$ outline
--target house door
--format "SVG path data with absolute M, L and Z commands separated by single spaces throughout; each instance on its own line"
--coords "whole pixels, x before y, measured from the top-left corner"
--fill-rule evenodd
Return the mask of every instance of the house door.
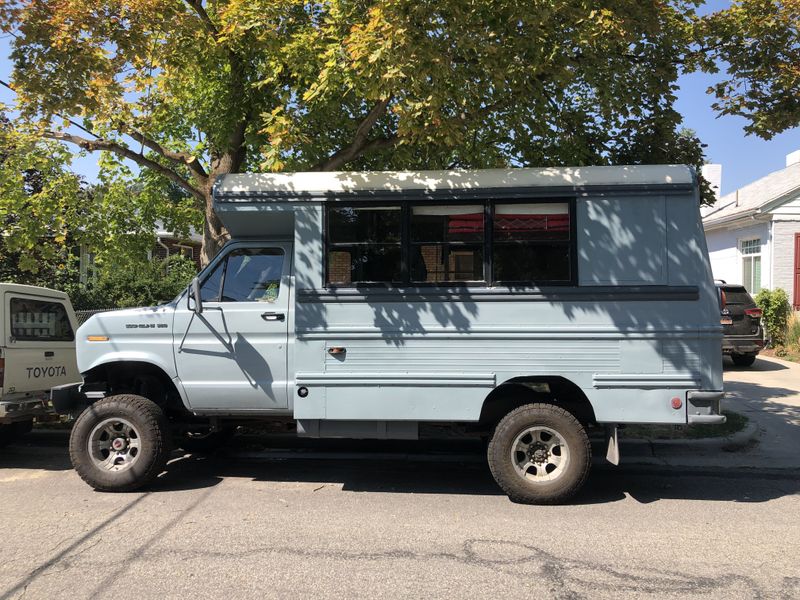
M 800 233 L 795 233 L 794 256 L 794 293 L 793 306 L 795 310 L 800 310 Z

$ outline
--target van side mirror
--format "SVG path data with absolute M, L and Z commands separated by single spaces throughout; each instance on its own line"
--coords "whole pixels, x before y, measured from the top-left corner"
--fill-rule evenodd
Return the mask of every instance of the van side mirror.
M 196 314 L 200 314 L 203 310 L 202 301 L 200 290 L 200 283 L 198 277 L 194 277 L 192 280 L 191 285 L 192 296 L 194 297 L 194 304 L 193 309 Z

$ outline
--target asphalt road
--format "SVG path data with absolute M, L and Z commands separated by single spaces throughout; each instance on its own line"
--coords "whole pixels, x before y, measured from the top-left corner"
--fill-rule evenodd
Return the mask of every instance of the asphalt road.
M 479 456 L 467 447 L 448 455 L 398 451 L 396 445 L 282 452 L 239 452 L 233 457 L 177 457 L 155 487 L 145 493 L 105 494 L 92 492 L 72 471 L 57 434 L 0 453 L 0 598 L 301 597 L 491 597 L 518 596 L 560 598 L 800 598 L 800 480 L 796 469 L 624 465 L 619 468 L 595 467 L 586 487 L 570 506 L 534 507 L 513 504 L 500 494 Z M 797 389 L 800 381 L 770 385 L 767 370 L 758 381 L 761 388 Z

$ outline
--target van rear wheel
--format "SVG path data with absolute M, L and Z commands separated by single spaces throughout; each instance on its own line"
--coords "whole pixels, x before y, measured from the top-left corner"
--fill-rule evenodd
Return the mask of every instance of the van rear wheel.
M 170 451 L 170 426 L 161 408 L 147 398 L 129 394 L 122 394 L 105 398 L 88 407 L 76 420 L 70 436 L 70 457 L 74 468 L 83 480 L 98 491 L 117 492 L 133 491 L 149 483 L 164 470 Z
M 553 504 L 566 501 L 579 490 L 587 478 L 591 462 L 591 446 L 584 427 L 571 413 L 555 405 L 537 403 L 522 406 L 505 415 L 495 427 L 487 452 L 490 470 L 498 484 L 506 493 L 512 501 L 530 504 Z

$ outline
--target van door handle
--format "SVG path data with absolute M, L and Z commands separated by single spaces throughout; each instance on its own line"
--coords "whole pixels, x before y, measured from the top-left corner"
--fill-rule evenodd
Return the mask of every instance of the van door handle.
M 285 314 L 277 312 L 265 312 L 260 315 L 266 321 L 285 321 Z
M 54 357 L 54 351 L 45 351 L 44 354 L 45 358 Z

